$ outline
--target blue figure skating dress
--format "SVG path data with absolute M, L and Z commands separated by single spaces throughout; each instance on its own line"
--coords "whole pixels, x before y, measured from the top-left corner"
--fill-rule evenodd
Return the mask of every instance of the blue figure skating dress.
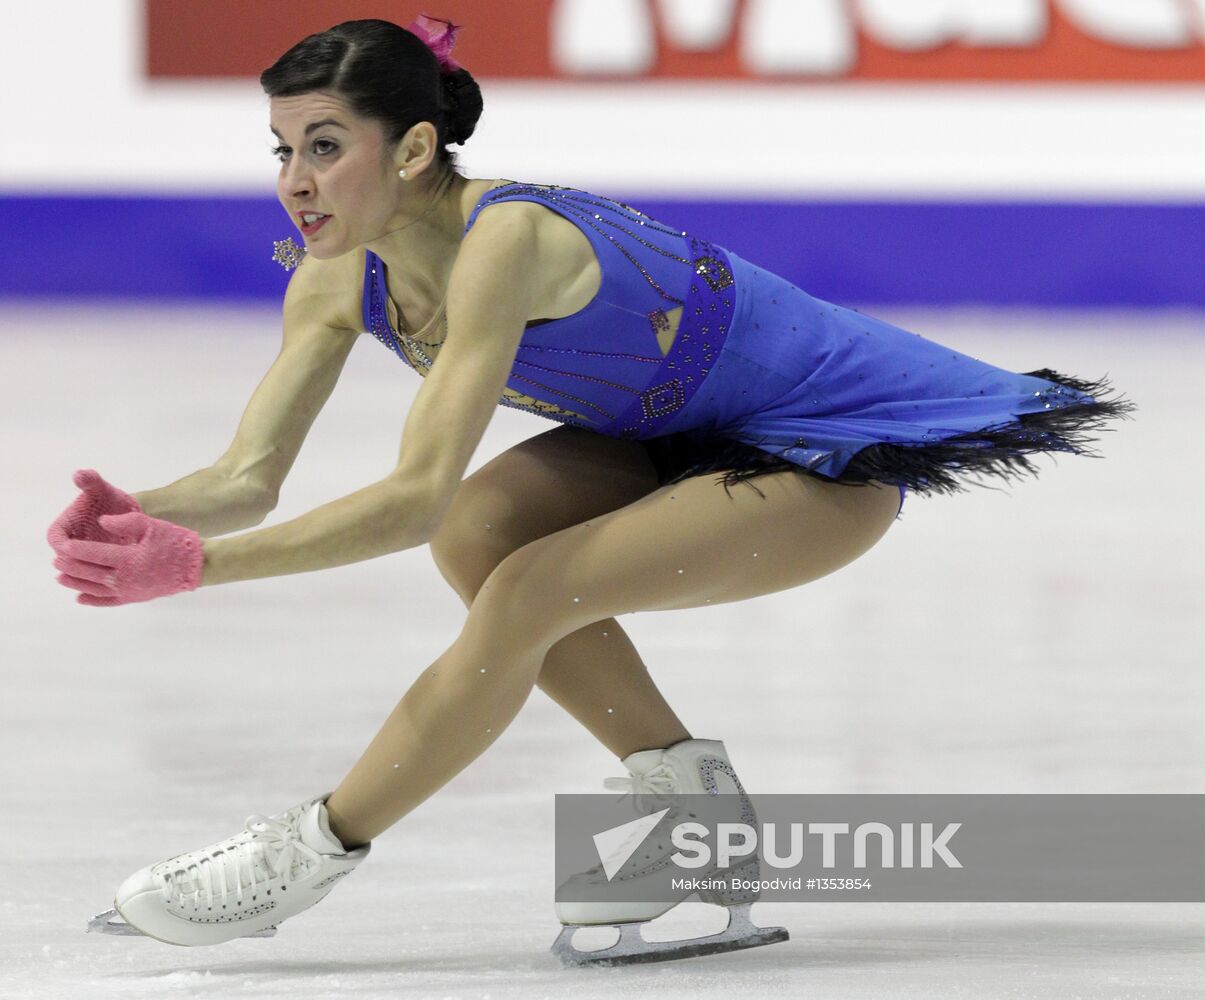
M 826 302 L 714 243 L 654 220 L 625 204 L 572 188 L 508 181 L 487 191 L 468 218 L 466 234 L 482 211 L 497 203 L 535 201 L 574 223 L 589 239 L 601 267 L 601 285 L 593 301 L 572 316 L 527 324 L 501 403 L 613 437 L 634 439 L 644 445 L 663 485 L 696 475 L 721 471 L 724 487 L 786 468 L 851 486 L 873 480 L 926 494 L 955 492 L 983 474 L 1004 478 L 1037 471 L 1029 456 L 1052 451 L 1092 454 L 1090 433 L 1135 408 L 1111 389 L 1106 379 L 1087 381 L 1044 369 L 1023 374 L 1001 369 L 859 312 Z M 365 328 L 422 375 L 434 364 L 443 329 L 437 319 L 413 336 L 398 332 L 388 317 L 384 264 L 368 251 L 363 302 Z

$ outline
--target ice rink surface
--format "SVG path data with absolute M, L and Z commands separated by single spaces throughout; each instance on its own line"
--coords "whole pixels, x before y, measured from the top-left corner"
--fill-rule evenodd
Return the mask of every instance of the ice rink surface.
M 4 811 L 0 906 L 0 998 L 531 998 L 649 996 L 663 1000 L 747 997 L 1201 998 L 1205 993 L 1205 906 L 1145 904 L 758 904 L 755 920 L 787 926 L 790 942 L 742 953 L 626 969 L 562 970 L 547 950 L 559 927 L 552 910 L 553 793 L 602 791 L 602 778 L 623 773 L 615 759 L 538 690 L 495 745 L 442 791 L 381 837 L 354 880 L 268 938 L 197 950 L 83 932 L 134 869 L 236 833 L 250 813 L 271 814 L 336 786 L 415 676 L 454 641 L 466 612 L 423 548 L 327 572 L 245 582 L 118 609 L 81 608 L 55 581 L 44 528 L 75 495 L 71 471 L 89 466 L 129 492 L 161 486 L 217 459 L 280 340 L 273 310 L 7 304 L 0 314 L 0 363 L 5 423 L 3 697 L 0 701 Z M 863 310 L 1018 372 L 1047 367 L 1088 379 L 1107 374 L 1141 409 L 1101 441 L 1105 458 L 1041 458 L 1042 478 L 951 497 L 907 500 L 902 520 L 860 561 L 817 583 L 750 602 L 621 618 L 674 707 L 696 737 L 723 739 L 751 792 L 1205 793 L 1205 538 L 1200 425 L 1205 345 L 1199 313 L 920 312 L 884 308 Z M 364 336 L 267 523 L 283 521 L 381 478 L 391 467 L 418 377 Z M 469 469 L 554 424 L 513 410 L 500 408 Z M 698 904 L 676 919 L 679 934 L 716 929 L 715 913 Z

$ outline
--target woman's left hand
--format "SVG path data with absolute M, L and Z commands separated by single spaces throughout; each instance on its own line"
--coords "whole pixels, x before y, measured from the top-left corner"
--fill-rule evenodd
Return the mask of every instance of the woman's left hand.
M 55 567 L 61 571 L 58 582 L 80 592 L 77 603 L 95 606 L 112 606 L 149 600 L 197 588 L 201 581 L 204 562 L 203 544 L 197 532 L 173 523 L 151 517 L 139 510 L 122 514 L 104 515 L 99 519 L 101 526 L 119 540 L 115 543 L 73 539 L 62 540 L 56 547 Z

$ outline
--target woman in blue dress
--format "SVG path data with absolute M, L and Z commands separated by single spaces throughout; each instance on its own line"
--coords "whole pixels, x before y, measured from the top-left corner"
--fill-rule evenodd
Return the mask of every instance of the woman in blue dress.
M 554 185 L 463 177 L 447 147 L 469 139 L 482 108 L 479 87 L 451 55 L 453 26 L 423 17 L 408 30 L 384 21 L 351 21 L 300 41 L 262 75 L 281 162 L 277 194 L 306 242 L 278 244 L 277 259 L 294 269 L 284 300 L 282 350 L 253 395 L 228 451 L 213 465 L 165 487 L 129 496 L 88 469 L 75 475 L 82 492 L 49 530 L 61 579 L 87 605 L 112 606 L 235 581 L 324 569 L 424 545 L 469 610 L 461 635 L 416 680 L 339 787 L 274 816 L 254 815 L 233 838 L 143 868 L 118 888 L 113 909 L 94 926 L 190 946 L 262 934 L 319 899 L 366 857 L 372 840 L 451 779 L 497 740 L 537 684 L 623 761 L 629 776 L 610 782 L 639 794 L 743 792 L 721 741 L 694 738 L 659 693 L 615 616 L 640 611 L 704 607 L 792 589 L 844 566 L 875 545 L 897 518 L 905 493 L 952 493 L 978 477 L 1033 473 L 1032 455 L 1053 451 L 1087 452 L 1092 432 L 1133 407 L 1106 386 L 1043 370 L 1018 375 L 814 296 L 718 245 L 602 196 Z M 361 331 L 367 331 L 424 378 L 405 423 L 396 468 L 381 480 L 286 523 L 233 535 L 267 517 L 305 437 Z M 683 949 L 624 939 L 602 959 L 670 957 L 782 939 L 747 923 L 748 896 L 714 894 L 737 918 L 727 932 Z M 499 402 L 559 422 L 462 477 Z M 636 927 L 674 904 L 619 908 L 562 900 L 556 908 L 566 928 L 593 922 Z

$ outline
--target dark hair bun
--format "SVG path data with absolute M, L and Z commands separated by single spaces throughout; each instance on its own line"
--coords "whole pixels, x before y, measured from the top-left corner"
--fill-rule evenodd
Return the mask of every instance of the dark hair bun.
M 472 135 L 483 110 L 483 102 L 480 87 L 467 70 L 460 68 L 442 75 L 443 92 L 445 107 L 446 143 L 462 144 Z

